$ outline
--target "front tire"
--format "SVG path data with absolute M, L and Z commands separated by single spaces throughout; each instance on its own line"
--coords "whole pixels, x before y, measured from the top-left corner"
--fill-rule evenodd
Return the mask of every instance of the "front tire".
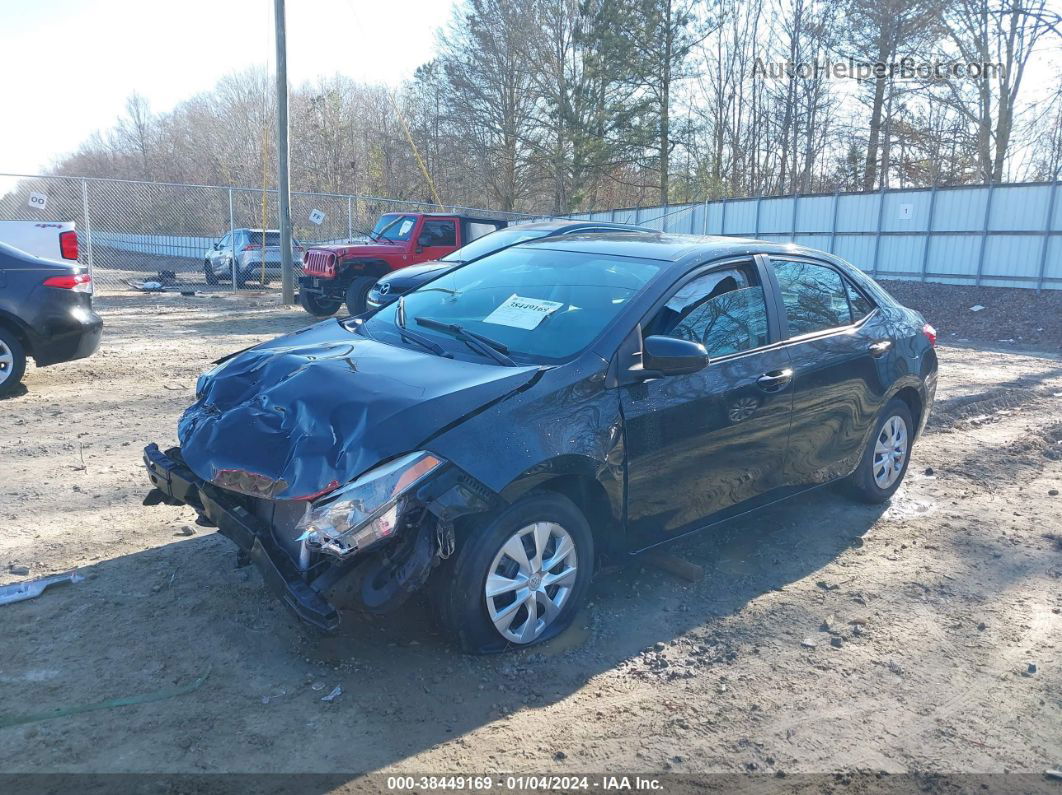
M 348 311 L 351 315 L 361 315 L 367 311 L 367 297 L 376 279 L 370 276 L 360 276 L 354 278 L 348 287 L 346 293 L 346 303 Z
M 19 340 L 15 335 L 5 328 L 0 327 L 0 396 L 12 393 L 20 384 L 25 371 L 26 357 L 24 348 Z
M 594 566 L 594 545 L 590 527 L 580 509 L 562 494 L 536 491 L 512 504 L 486 524 L 467 530 L 455 554 L 434 572 L 432 602 L 438 622 L 466 653 L 492 653 L 516 647 L 529 647 L 554 637 L 569 626 L 586 598 Z
M 298 296 L 299 303 L 305 311 L 316 317 L 325 317 L 333 315 L 342 305 L 342 301 L 315 294 L 300 289 Z
M 858 467 L 848 479 L 849 491 L 858 499 L 869 504 L 879 504 L 888 500 L 901 485 L 909 464 L 915 428 L 910 410 L 904 401 L 894 398 L 888 402 L 880 414 Z
M 209 261 L 204 261 L 204 274 L 206 283 L 212 286 L 217 285 L 219 282 L 218 278 L 213 269 Z

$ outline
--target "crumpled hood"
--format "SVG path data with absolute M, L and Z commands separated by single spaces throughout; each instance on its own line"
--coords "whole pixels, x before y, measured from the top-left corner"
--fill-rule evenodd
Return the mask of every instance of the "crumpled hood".
M 349 331 L 334 318 L 235 355 L 200 380 L 196 403 L 185 411 L 177 429 L 185 462 L 201 478 L 230 488 L 274 499 L 295 499 L 311 497 L 349 481 L 384 460 L 414 450 L 436 432 L 464 419 L 472 412 L 529 383 L 538 368 L 498 366 L 443 358 L 416 349 L 383 344 Z

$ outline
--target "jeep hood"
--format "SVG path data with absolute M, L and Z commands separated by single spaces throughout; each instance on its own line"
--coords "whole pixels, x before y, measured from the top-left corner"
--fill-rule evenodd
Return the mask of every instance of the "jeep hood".
M 337 320 L 332 319 L 239 353 L 200 378 L 196 402 L 184 414 L 177 427 L 184 461 L 199 477 L 227 488 L 270 499 L 308 499 L 335 488 L 389 458 L 417 449 L 438 432 L 452 427 L 477 411 L 529 384 L 538 367 L 507 367 L 443 358 L 409 347 L 384 344 L 351 332 Z
M 365 243 L 321 245 L 314 245 L 311 250 L 319 250 L 328 251 L 335 254 L 342 259 L 353 256 L 382 255 L 386 254 L 393 255 L 398 244 L 365 240 Z

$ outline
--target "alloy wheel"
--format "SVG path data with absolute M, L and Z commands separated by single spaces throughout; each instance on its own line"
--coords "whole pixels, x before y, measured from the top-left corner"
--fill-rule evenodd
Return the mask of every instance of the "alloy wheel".
M 10 348 L 0 339 L 0 384 L 3 384 L 10 376 L 14 369 L 14 355 Z
M 558 524 L 550 522 L 537 522 L 519 529 L 501 546 L 488 571 L 484 588 L 484 594 L 490 618 L 498 632 L 506 639 L 517 644 L 532 643 L 555 621 L 570 598 L 576 581 L 578 560 L 574 541 L 568 531 Z
M 889 418 L 882 427 L 875 444 L 873 467 L 873 477 L 878 488 L 885 490 L 892 486 L 902 473 L 908 452 L 908 432 L 906 424 L 901 417 L 894 415 Z

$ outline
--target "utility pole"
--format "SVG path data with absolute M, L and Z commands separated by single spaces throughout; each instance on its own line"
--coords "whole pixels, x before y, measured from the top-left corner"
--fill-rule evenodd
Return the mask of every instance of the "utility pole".
M 280 247 L 282 271 L 282 303 L 289 305 L 294 304 L 294 274 L 292 256 L 292 242 L 290 212 L 289 160 L 288 87 L 286 64 L 286 25 L 285 0 L 274 0 L 275 6 L 276 73 L 277 91 L 277 142 L 278 164 L 278 194 Z

